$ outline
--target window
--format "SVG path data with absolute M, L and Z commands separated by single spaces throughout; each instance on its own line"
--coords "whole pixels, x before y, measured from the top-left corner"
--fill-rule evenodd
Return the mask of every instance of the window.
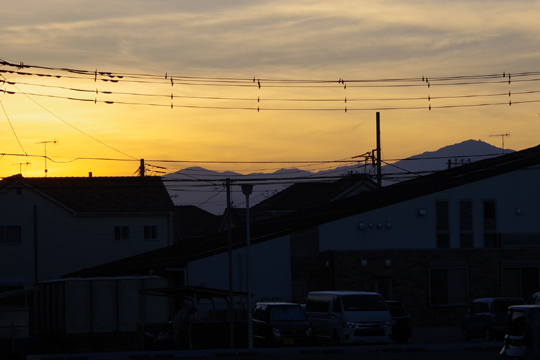
M 158 228 L 157 225 L 146 225 L 148 226 L 144 226 L 144 239 L 147 240 L 157 240 L 158 236 L 157 237 L 157 232 Z
M 484 201 L 483 206 L 483 218 L 484 240 L 484 248 L 501 248 L 501 242 L 500 238 L 497 234 L 496 217 L 496 207 L 495 201 L 488 200 L 490 201 Z
M 430 282 L 430 299 L 431 305 L 467 305 L 468 302 L 467 297 L 468 292 L 467 277 L 467 268 L 463 267 L 449 267 L 447 268 L 431 268 L 429 280 Z
M 450 248 L 449 223 L 449 210 L 448 201 L 436 201 L 436 244 L 437 248 Z
M 539 285 L 539 273 L 538 266 L 510 266 L 502 268 L 503 296 L 507 296 L 511 297 L 515 296 L 524 298 L 526 300 L 534 293 L 538 291 Z
M 114 239 L 117 240 L 129 240 L 129 226 L 115 226 L 114 229 Z
M 21 226 L 0 226 L 0 244 L 20 244 L 22 241 L 22 231 Z
M 468 200 L 460 201 L 460 248 L 471 248 L 474 246 L 473 229 L 473 216 L 472 201 Z

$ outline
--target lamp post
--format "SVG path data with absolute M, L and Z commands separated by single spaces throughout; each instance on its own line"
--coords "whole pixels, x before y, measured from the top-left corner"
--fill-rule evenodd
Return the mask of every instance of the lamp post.
M 246 197 L 246 262 L 246 285 L 248 297 L 248 348 L 253 350 L 253 330 L 252 317 L 251 300 L 250 277 L 250 227 L 249 204 L 249 196 L 252 192 L 254 186 L 250 184 L 242 184 L 242 192 Z

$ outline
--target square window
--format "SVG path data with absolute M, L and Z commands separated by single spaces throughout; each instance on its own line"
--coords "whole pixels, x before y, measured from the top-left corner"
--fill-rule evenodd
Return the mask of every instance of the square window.
M 21 226 L 0 226 L 0 244 L 18 244 L 22 243 L 22 230 Z
M 147 240 L 157 240 L 158 236 L 157 235 L 158 229 L 157 225 L 146 225 L 148 226 L 144 226 L 144 239 Z
M 130 236 L 129 230 L 129 226 L 115 226 L 114 229 L 114 239 L 117 240 L 121 241 L 122 240 L 129 240 L 129 234 Z

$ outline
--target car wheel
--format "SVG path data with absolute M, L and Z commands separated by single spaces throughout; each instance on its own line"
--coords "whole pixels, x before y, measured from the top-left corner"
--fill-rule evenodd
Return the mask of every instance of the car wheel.
M 484 333 L 484 337 L 485 341 L 490 342 L 493 338 L 493 337 L 492 333 L 490 329 L 486 329 Z
M 467 330 L 466 329 L 462 329 L 461 335 L 462 339 L 462 341 L 469 341 L 470 339 L 470 337 Z
M 340 344 L 340 340 L 338 332 L 334 330 L 333 334 L 332 335 L 332 345 L 335 346 L 339 346 Z

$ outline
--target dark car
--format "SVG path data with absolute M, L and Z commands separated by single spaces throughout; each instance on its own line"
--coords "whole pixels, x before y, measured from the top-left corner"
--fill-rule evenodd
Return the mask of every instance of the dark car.
M 484 338 L 487 342 L 496 339 L 502 339 L 506 332 L 508 317 L 508 307 L 514 305 L 521 305 L 525 303 L 521 297 L 496 297 L 494 298 L 481 298 L 473 300 L 468 313 L 461 321 L 462 340 L 467 341 L 473 338 Z
M 279 346 L 304 346 L 315 345 L 315 338 L 313 330 L 301 305 L 293 303 L 283 302 L 258 302 L 253 312 L 253 333 L 254 345 L 259 346 L 268 346 L 272 347 Z
M 392 319 L 392 330 L 391 339 L 398 342 L 403 343 L 407 343 L 411 335 L 411 319 L 410 315 L 407 311 L 403 304 L 400 301 L 390 300 L 386 302 L 389 308 Z

